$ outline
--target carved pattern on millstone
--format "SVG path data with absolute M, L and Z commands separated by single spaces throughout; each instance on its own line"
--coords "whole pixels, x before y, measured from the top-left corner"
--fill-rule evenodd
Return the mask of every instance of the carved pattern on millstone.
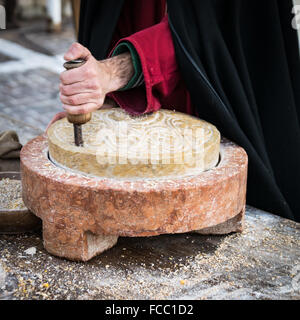
M 56 122 L 49 128 L 48 133 L 49 152 L 51 160 L 60 166 L 89 175 L 109 178 L 144 179 L 162 179 L 183 176 L 193 175 L 215 167 L 219 160 L 220 134 L 216 127 L 207 122 L 183 113 L 162 109 L 153 113 L 140 116 L 132 116 L 119 108 L 99 110 L 93 113 L 92 120 L 82 126 L 84 147 L 76 147 L 74 143 L 73 126 L 65 118 Z

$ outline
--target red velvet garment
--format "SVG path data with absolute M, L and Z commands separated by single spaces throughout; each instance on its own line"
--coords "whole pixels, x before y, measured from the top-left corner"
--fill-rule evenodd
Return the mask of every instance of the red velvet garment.
M 162 107 L 168 109 L 172 109 L 190 114 L 192 113 L 192 108 L 189 94 L 181 78 L 176 61 L 175 53 L 171 34 L 165 9 L 165 0 L 149 0 L 145 1 L 135 0 L 127 0 L 124 5 L 113 39 L 113 46 L 110 54 L 119 42 L 125 40 L 130 42 L 135 48 L 139 55 L 141 61 L 145 83 L 143 86 L 123 91 L 111 93 L 110 95 L 123 109 L 132 114 L 139 114 L 152 112 L 157 110 Z

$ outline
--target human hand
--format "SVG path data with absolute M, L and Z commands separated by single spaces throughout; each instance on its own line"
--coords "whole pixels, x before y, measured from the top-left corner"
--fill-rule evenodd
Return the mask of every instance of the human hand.
M 47 126 L 45 132 L 47 132 L 51 125 L 57 121 L 66 117 L 67 115 L 67 113 L 65 112 L 60 112 L 56 114 L 55 114 Z M 109 109 L 111 108 L 118 107 L 117 103 L 113 100 L 110 98 L 106 97 L 105 101 L 101 108 L 102 109 Z
M 63 104 L 63 107 L 68 114 L 83 114 L 92 112 L 102 107 L 107 93 L 115 91 L 126 85 L 132 76 L 134 71 L 131 59 L 130 53 L 124 53 L 109 59 L 98 61 L 93 57 L 89 50 L 78 43 L 74 43 L 67 52 L 64 57 L 66 61 L 83 58 L 87 62 L 81 67 L 63 72 L 60 77 L 61 82 L 60 87 L 60 98 Z

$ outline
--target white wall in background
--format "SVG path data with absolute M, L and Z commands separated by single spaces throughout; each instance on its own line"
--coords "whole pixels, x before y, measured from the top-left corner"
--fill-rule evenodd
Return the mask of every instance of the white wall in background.
M 298 37 L 299 51 L 299 55 L 300 53 L 300 29 L 298 29 Z M 293 0 L 294 4 L 295 5 L 299 5 L 300 7 L 300 0 Z
M 61 24 L 62 16 L 62 1 L 60 0 L 47 0 L 46 5 L 47 9 L 47 13 L 51 20 L 54 25 L 59 25 Z
M 48 0 L 19 0 L 18 3 L 18 7 L 22 17 L 26 18 L 45 17 L 47 9 L 47 4 Z M 64 16 L 71 16 L 72 13 L 70 0 L 59 0 L 61 3 L 62 8 L 62 12 Z

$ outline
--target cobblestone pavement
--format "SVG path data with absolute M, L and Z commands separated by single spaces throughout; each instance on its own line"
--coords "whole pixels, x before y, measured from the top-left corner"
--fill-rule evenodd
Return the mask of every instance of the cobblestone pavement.
M 38 128 L 44 129 L 51 118 L 55 113 L 60 111 L 60 103 L 58 97 L 58 83 L 59 79 L 57 74 L 46 69 L 38 68 L 37 68 L 23 72 L 11 73 L 0 79 L 0 108 L 1 112 L 13 118 L 24 122 Z
M 59 75 L 63 68 L 63 55 L 68 48 L 75 39 L 72 25 L 69 23 L 65 25 L 62 33 L 58 34 L 51 34 L 47 33 L 44 24 L 38 23 L 32 26 L 21 28 L 15 31 L 0 31 L 0 114 L 10 117 L 40 130 L 44 130 L 51 119 L 57 112 L 62 111 L 58 95 Z M 5 130 L 1 126 L 0 131 Z

